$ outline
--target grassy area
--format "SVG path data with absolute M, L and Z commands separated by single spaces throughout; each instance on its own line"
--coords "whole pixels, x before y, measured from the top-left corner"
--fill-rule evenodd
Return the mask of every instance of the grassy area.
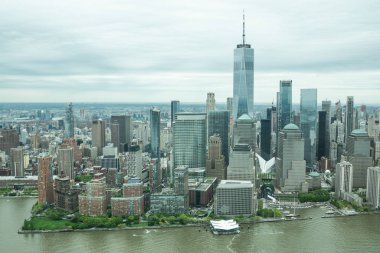
M 66 220 L 51 220 L 50 218 L 46 217 L 32 217 L 29 221 L 25 219 L 23 229 L 26 230 L 54 230 L 70 228 L 74 225 L 74 223 L 70 221 Z
M 10 188 L 0 188 L 0 196 L 8 196 L 8 194 L 13 190 Z

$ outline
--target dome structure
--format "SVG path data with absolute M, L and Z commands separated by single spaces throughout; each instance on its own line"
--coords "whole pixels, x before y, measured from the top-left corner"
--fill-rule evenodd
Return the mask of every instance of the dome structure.
M 289 124 L 288 124 L 282 129 L 287 130 L 299 130 L 299 127 L 296 125 L 291 123 Z

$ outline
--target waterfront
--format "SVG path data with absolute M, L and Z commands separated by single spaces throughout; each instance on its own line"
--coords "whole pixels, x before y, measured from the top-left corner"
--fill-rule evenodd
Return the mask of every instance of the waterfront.
M 30 216 L 30 209 L 37 199 L 30 198 L 1 198 L 0 203 L 1 222 L 0 231 L 0 245 L 4 245 L 1 252 L 128 252 L 264 252 L 378 252 L 380 237 L 380 215 L 364 215 L 348 217 L 325 219 L 319 218 L 325 214 L 326 209 L 314 208 L 298 210 L 303 217 L 313 216 L 313 220 L 287 221 L 276 223 L 260 223 L 252 225 L 242 225 L 241 233 L 236 235 L 217 236 L 202 228 L 196 227 L 160 229 L 149 229 L 126 231 L 107 231 L 64 233 L 32 234 L 17 234 L 17 230 L 21 227 L 24 219 Z

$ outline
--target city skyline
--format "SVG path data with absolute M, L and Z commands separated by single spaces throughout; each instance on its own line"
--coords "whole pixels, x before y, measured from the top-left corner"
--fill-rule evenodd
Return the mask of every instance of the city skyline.
M 327 99 L 344 103 L 347 96 L 355 96 L 355 104 L 377 104 L 375 92 L 380 86 L 380 37 L 377 29 L 380 19 L 376 11 L 380 7 L 378 2 L 314 1 L 305 5 L 289 1 L 278 2 L 242 1 L 231 4 L 226 1 L 179 3 L 171 0 L 163 3 L 106 1 L 54 2 L 40 0 L 27 2 L 15 1 L 4 1 L 0 7 L 0 21 L 3 25 L 0 29 L 0 44 L 3 49 L 0 53 L 0 102 L 161 102 L 173 100 L 184 102 L 203 102 L 206 92 L 215 92 L 216 103 L 222 103 L 233 94 L 233 48 L 242 42 L 242 15 L 245 8 L 246 40 L 255 50 L 255 76 L 254 101 L 258 104 L 275 102 L 279 80 L 293 79 L 293 103 L 299 103 L 300 89 L 318 88 L 318 101 Z

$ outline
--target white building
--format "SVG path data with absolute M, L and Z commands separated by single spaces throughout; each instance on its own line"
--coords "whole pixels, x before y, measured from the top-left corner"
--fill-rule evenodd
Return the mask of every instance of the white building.
M 367 201 L 371 203 L 375 208 L 379 208 L 380 206 L 380 166 L 375 166 L 377 167 L 369 167 L 367 170 L 367 191 L 366 195 Z
M 248 144 L 236 144 L 233 149 L 230 155 L 230 162 L 227 169 L 227 180 L 244 180 L 251 181 L 254 185 L 255 179 L 254 154 Z
M 342 161 L 342 162 L 337 164 L 336 168 L 335 185 L 335 190 L 336 196 L 341 198 L 343 195 L 343 193 L 348 193 L 352 192 L 353 180 L 353 168 L 352 164 L 346 161 Z

